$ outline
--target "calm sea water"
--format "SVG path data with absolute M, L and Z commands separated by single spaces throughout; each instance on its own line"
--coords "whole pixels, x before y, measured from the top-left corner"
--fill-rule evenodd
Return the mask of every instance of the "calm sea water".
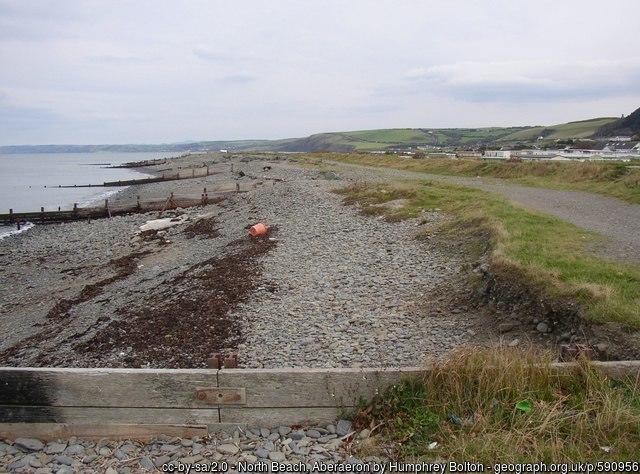
M 129 169 L 109 169 L 104 166 L 169 156 L 165 153 L 75 153 L 61 154 L 0 154 L 0 213 L 7 213 L 10 208 L 17 212 L 39 211 L 42 205 L 46 210 L 71 209 L 76 202 L 81 206 L 103 199 L 124 188 L 57 188 L 58 185 L 89 184 L 98 184 L 103 182 L 148 177 L 148 175 Z M 8 228 L 0 226 L 0 235 L 8 233 Z

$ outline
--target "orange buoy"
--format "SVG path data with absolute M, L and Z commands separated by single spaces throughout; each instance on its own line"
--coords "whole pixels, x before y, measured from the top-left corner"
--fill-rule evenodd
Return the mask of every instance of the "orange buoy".
M 268 230 L 269 229 L 267 225 L 262 223 L 259 223 L 254 225 L 250 228 L 249 232 L 252 237 L 257 237 L 262 236 L 267 234 Z

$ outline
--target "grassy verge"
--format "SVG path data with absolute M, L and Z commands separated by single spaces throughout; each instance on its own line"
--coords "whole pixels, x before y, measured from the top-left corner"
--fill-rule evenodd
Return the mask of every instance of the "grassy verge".
M 458 159 L 428 158 L 422 159 L 400 158 L 395 155 L 337 154 L 318 154 L 307 155 L 299 160 L 314 159 L 327 159 L 369 166 L 386 167 L 403 170 L 436 174 L 474 177 L 478 176 L 498 178 L 522 184 L 546 188 L 590 191 L 612 196 L 631 202 L 640 203 L 640 169 L 629 163 L 577 162 L 510 162 L 488 161 L 476 159 Z
M 359 202 L 363 207 L 363 212 L 371 214 L 384 214 L 391 219 L 417 217 L 423 210 L 443 209 L 458 217 L 449 230 L 453 232 L 482 229 L 490 236 L 491 262 L 494 266 L 513 269 L 521 274 L 528 284 L 552 298 L 570 298 L 580 302 L 588 319 L 595 322 L 612 321 L 640 329 L 640 267 L 600 259 L 589 252 L 588 245 L 595 244 L 599 237 L 554 217 L 532 212 L 511 204 L 507 200 L 479 190 L 436 182 L 409 182 L 364 185 L 354 185 L 340 191 L 348 202 Z M 380 204 L 403 199 L 400 206 L 385 207 Z
M 498 462 L 565 462 L 619 460 L 637 461 L 640 450 L 640 394 L 633 384 L 612 381 L 583 361 L 575 371 L 559 373 L 550 366 L 551 357 L 543 354 L 506 348 L 487 350 L 462 351 L 436 366 L 421 379 L 394 387 L 379 400 L 355 417 L 363 425 L 382 426 L 382 436 L 375 437 L 379 443 L 392 446 L 400 458 L 412 460 L 442 459 L 460 461 L 475 461 L 490 464 Z

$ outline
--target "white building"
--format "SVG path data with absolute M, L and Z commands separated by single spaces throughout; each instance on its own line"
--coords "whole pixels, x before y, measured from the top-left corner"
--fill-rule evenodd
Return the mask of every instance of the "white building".
M 511 150 L 486 150 L 483 154 L 484 159 L 485 158 L 494 159 L 510 159 L 511 157 Z

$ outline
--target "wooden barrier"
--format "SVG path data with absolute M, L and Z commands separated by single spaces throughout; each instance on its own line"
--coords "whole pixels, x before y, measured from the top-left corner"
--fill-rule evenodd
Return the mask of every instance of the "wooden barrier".
M 262 369 L 258 370 L 228 369 L 94 369 L 59 368 L 0 368 L 0 437 L 27 436 L 34 430 L 41 437 L 49 424 L 53 436 L 62 429 L 70 434 L 77 425 L 84 434 L 90 431 L 97 436 L 108 436 L 112 433 L 122 433 L 122 425 L 166 425 L 172 427 L 204 426 L 213 431 L 241 425 L 273 426 L 334 421 L 343 411 L 352 410 L 363 399 L 370 399 L 391 385 L 400 382 L 404 377 L 417 375 L 420 369 Z
M 183 196 L 173 196 L 172 192 L 170 199 L 162 199 L 141 201 L 138 195 L 136 201 L 128 204 L 118 204 L 105 200 L 105 204 L 97 207 L 81 208 L 75 203 L 73 210 L 63 211 L 45 211 L 43 207 L 39 212 L 15 212 L 11 208 L 8 214 L 0 214 L 0 223 L 7 224 L 19 223 L 24 221 L 36 223 L 49 223 L 102 218 L 125 214 L 155 211 L 162 211 L 179 207 L 184 208 L 207 204 L 213 199 L 233 193 L 234 191 L 214 191 L 206 191 L 199 196 L 195 195 Z M 235 192 L 242 192 L 237 188 Z
M 98 437 L 142 437 L 163 432 L 178 434 L 181 430 L 214 431 L 239 426 L 270 426 L 327 423 L 352 410 L 362 401 L 366 401 L 404 379 L 419 376 L 425 369 L 415 368 L 327 369 L 128 369 L 32 368 L 7 368 L 0 368 L 0 437 L 35 436 L 47 439 L 62 433 Z M 622 362 L 594 362 L 595 366 L 615 379 L 632 378 L 637 385 L 640 380 L 640 361 Z M 571 364 L 556 364 L 557 369 L 563 371 L 576 366 Z

